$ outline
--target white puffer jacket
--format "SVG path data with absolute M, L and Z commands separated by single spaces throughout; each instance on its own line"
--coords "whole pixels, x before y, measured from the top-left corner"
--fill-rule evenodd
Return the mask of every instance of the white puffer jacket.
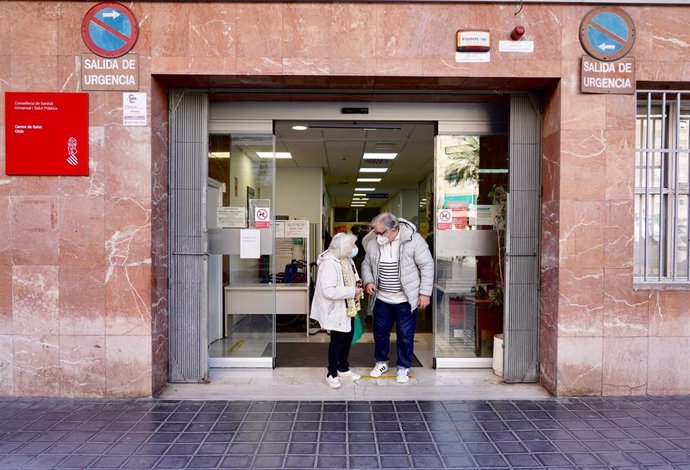
M 346 299 L 353 299 L 355 295 L 355 286 L 347 287 L 344 282 L 340 260 L 327 250 L 320 255 L 317 261 L 318 267 L 318 272 L 313 301 L 312 301 L 310 317 L 318 321 L 322 329 L 346 332 L 351 331 L 351 318 L 346 315 Z M 353 261 L 349 260 L 357 281 L 359 280 L 359 276 L 356 272 Z
M 434 261 L 427 244 L 423 237 L 416 231 L 416 227 L 405 219 L 399 218 L 400 234 L 400 248 L 399 267 L 402 286 L 412 310 L 417 308 L 419 295 L 431 296 L 433 288 L 434 272 Z M 380 248 L 375 237 L 371 237 L 365 244 L 366 255 L 362 265 L 362 277 L 364 286 L 372 282 L 378 286 L 378 267 L 380 256 Z

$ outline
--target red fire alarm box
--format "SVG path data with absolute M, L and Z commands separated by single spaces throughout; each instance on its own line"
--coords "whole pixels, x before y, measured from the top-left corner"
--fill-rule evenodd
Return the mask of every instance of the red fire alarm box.
M 88 93 L 50 93 L 28 92 L 6 92 L 5 97 L 6 165 L 6 175 L 54 175 L 85 176 L 89 174 Z

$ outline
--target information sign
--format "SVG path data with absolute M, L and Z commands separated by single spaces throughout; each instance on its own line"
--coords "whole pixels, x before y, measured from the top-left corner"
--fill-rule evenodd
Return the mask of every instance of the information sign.
M 27 92 L 6 92 L 5 97 L 6 165 L 6 175 L 56 175 L 85 176 L 89 174 L 88 93 L 49 93 Z
M 81 54 L 81 87 L 82 91 L 137 91 L 139 88 L 139 64 L 137 54 L 129 54 L 125 56 L 117 58 L 104 58 L 91 54 Z
M 586 93 L 631 94 L 635 94 L 635 65 L 634 58 L 626 58 L 613 62 L 598 61 L 587 56 L 583 56 L 581 70 L 581 92 Z

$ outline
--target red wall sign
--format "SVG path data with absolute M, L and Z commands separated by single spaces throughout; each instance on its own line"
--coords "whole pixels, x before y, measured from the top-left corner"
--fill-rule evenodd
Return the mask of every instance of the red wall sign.
M 88 154 L 89 147 L 88 130 L 88 93 L 58 93 L 6 92 L 5 97 L 6 165 L 6 175 L 61 175 L 84 176 L 89 175 Z

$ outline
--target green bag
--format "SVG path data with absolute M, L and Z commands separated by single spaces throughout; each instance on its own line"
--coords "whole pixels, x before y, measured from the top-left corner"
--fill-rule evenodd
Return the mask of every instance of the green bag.
M 355 315 L 354 322 L 354 332 L 351 344 L 353 345 L 362 337 L 363 333 L 363 328 L 362 321 L 361 321 L 359 313 Z

